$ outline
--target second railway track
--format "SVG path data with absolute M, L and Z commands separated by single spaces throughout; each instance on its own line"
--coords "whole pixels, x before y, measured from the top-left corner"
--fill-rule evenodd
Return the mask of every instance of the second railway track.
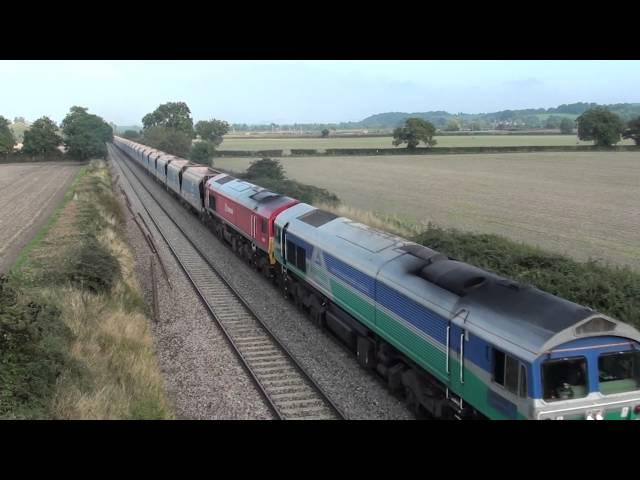
M 110 146 L 111 156 L 132 188 L 151 221 L 164 240 L 212 316 L 223 332 L 244 366 L 278 419 L 344 419 L 344 415 L 262 321 L 259 316 L 206 258 L 172 218 L 157 199 L 139 178 L 140 173 L 134 170 L 139 166 L 131 166 L 120 151 Z M 152 201 L 144 202 L 140 193 L 146 194 Z

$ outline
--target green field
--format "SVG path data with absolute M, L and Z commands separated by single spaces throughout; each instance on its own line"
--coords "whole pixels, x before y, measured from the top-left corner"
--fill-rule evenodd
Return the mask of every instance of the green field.
M 463 230 L 497 234 L 582 260 L 592 257 L 640 268 L 640 152 L 607 152 L 545 153 L 406 156 L 286 157 L 280 160 L 290 178 L 325 188 L 338 195 L 344 203 L 360 209 L 398 216 L 417 222 L 434 222 L 443 227 L 455 227 Z M 243 171 L 254 158 L 217 158 L 214 165 L 237 171 Z
M 225 138 L 219 149 L 224 150 L 243 150 L 316 149 L 339 148 L 393 148 L 392 137 L 387 137 L 319 138 L 297 138 L 293 137 L 277 138 L 251 137 L 243 138 L 235 136 Z M 594 143 L 579 141 L 576 136 L 570 135 L 468 135 L 455 136 L 437 136 L 437 147 L 482 147 L 505 146 L 554 146 L 591 145 Z M 633 145 L 633 140 L 624 140 L 617 145 Z

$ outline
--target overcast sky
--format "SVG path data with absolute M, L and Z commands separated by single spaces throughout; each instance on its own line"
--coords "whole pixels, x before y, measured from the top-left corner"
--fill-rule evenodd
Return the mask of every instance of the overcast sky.
M 46 114 L 59 123 L 72 105 L 80 105 L 118 125 L 141 124 L 141 117 L 167 101 L 186 101 L 196 121 L 214 117 L 234 123 L 295 123 L 358 121 L 372 114 L 393 111 L 412 112 L 436 110 L 471 113 L 489 112 L 507 109 L 550 107 L 581 101 L 604 103 L 640 102 L 640 61 L 292 61 L 0 61 L 0 114 L 12 120 L 17 115 L 31 121 Z

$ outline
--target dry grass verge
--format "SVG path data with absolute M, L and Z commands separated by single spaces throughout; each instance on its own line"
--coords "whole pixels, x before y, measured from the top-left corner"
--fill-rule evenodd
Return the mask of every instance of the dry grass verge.
M 22 324 L 29 324 L 31 333 L 19 344 L 12 345 L 17 354 L 8 359 L 1 352 L 0 375 L 5 380 L 0 397 L 0 416 L 12 418 L 100 419 L 163 419 L 172 417 L 155 357 L 152 334 L 146 308 L 134 276 L 134 260 L 125 242 L 123 213 L 112 194 L 110 174 L 104 161 L 94 161 L 83 171 L 71 190 L 65 205 L 45 235 L 28 248 L 28 252 L 11 273 L 7 288 L 14 293 L 12 305 L 42 305 L 50 309 L 48 324 L 43 326 L 35 314 Z M 49 373 L 33 383 L 33 376 L 44 369 Z M 23 371 L 25 365 L 36 366 L 28 372 Z M 0 315 L 5 305 L 0 304 Z

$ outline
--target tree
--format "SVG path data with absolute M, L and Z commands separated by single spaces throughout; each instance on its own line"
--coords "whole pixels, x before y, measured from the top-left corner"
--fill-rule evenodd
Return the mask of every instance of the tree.
M 412 149 L 416 148 L 420 142 L 424 142 L 427 146 L 432 147 L 437 143 L 433 137 L 435 134 L 435 128 L 433 124 L 424 120 L 416 118 L 410 118 L 405 121 L 404 127 L 399 127 L 394 130 L 393 135 L 394 138 L 393 143 L 394 146 L 398 146 L 404 143 L 407 143 L 407 148 Z
M 246 179 L 267 178 L 278 180 L 283 180 L 286 178 L 284 169 L 278 160 L 274 160 L 269 158 L 263 158 L 263 159 L 252 162 L 248 168 L 244 176 Z
M 26 124 L 26 121 L 24 117 L 14 117 L 14 122 L 12 123 L 19 123 Z
M 215 153 L 215 146 L 212 142 L 202 141 L 194 144 L 191 150 L 190 155 L 191 160 L 197 163 L 208 165 L 213 165 L 212 159 Z
M 84 160 L 94 157 L 105 157 L 107 152 L 106 143 L 113 140 L 113 129 L 101 117 L 88 113 L 88 109 L 84 107 L 74 106 L 63 120 L 61 124 L 64 139 L 64 143 L 67 148 L 67 152 L 71 157 Z
M 576 120 L 578 127 L 578 137 L 582 140 L 593 140 L 596 146 L 610 146 L 620 141 L 620 138 L 624 128 L 622 120 L 614 113 L 603 107 L 595 107 L 581 114 Z
M 640 145 L 640 116 L 628 122 L 627 127 L 623 134 L 623 138 L 627 139 L 629 138 L 633 139 L 636 145 Z
M 62 139 L 58 134 L 58 126 L 49 118 L 45 116 L 32 123 L 30 130 L 25 131 L 22 151 L 28 154 L 35 155 L 45 155 L 55 153 L 58 147 L 62 143 Z
M 184 132 L 170 128 L 156 126 L 144 130 L 142 141 L 143 143 L 159 150 L 184 158 L 188 156 L 191 150 L 192 144 L 192 137 Z
M 561 121 L 559 127 L 562 134 L 572 134 L 574 129 L 574 126 L 575 122 L 570 119 L 565 117 Z
M 527 128 L 536 129 L 541 128 L 542 125 L 540 119 L 535 115 L 528 115 L 523 118 L 524 126 Z
M 0 117 L 0 153 L 8 153 L 12 152 L 15 145 L 15 138 L 11 129 L 9 120 L 1 116 Z
M 460 130 L 460 126 L 458 122 L 454 119 L 450 119 L 447 123 L 447 124 L 444 130 L 447 131 L 458 131 Z
M 186 103 L 182 102 L 169 102 L 159 106 L 155 111 L 144 116 L 142 120 L 143 124 L 145 130 L 155 127 L 161 127 L 181 132 L 189 136 L 190 140 L 195 137 L 195 133 L 193 125 L 193 121 L 190 110 Z
M 127 130 L 123 133 L 123 137 L 127 139 L 132 140 L 140 139 L 141 135 L 139 131 L 133 130 Z
M 195 126 L 195 131 L 203 141 L 211 143 L 215 147 L 219 146 L 222 143 L 224 135 L 228 133 L 230 127 L 227 122 L 215 119 L 212 119 L 208 121 L 199 121 Z
M 322 130 L 321 133 L 322 138 L 326 138 L 328 137 L 330 133 L 329 129 L 326 128 Z
M 548 129 L 556 129 L 560 128 L 561 119 L 559 117 L 552 115 L 551 115 L 547 117 L 545 124 L 545 128 Z

